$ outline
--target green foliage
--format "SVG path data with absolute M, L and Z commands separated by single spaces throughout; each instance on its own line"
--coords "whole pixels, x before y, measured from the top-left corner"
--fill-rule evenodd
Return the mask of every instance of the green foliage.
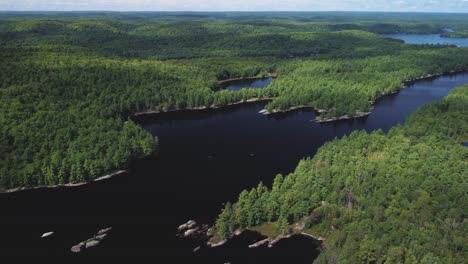
M 277 109 L 287 109 L 293 106 L 302 105 L 308 105 L 327 110 L 321 117 L 332 117 L 344 115 L 353 115 L 357 112 L 368 112 L 371 107 L 371 102 L 383 94 L 388 94 L 402 87 L 402 81 L 418 78 L 429 73 L 442 73 L 454 70 L 461 70 L 467 68 L 468 50 L 451 49 L 433 50 L 403 51 L 393 55 L 378 56 L 360 59 L 306 60 L 301 60 L 293 63 L 289 63 L 281 73 L 280 77 L 268 88 L 278 95 L 267 107 L 268 110 Z
M 231 203 L 228 202 L 220 215 L 214 227 L 214 229 L 216 236 L 215 238 L 218 240 L 223 240 L 230 237 L 234 230 L 233 229 L 235 224 L 234 211 L 234 207 L 233 209 Z
M 271 99 L 266 109 L 287 109 L 293 106 L 308 105 L 323 109 L 324 118 L 369 111 L 373 99 L 402 87 L 402 81 L 429 74 L 468 69 L 468 49 L 433 45 L 406 45 L 394 40 L 384 38 L 372 33 L 442 33 L 445 27 L 453 28 L 456 32 L 443 34 L 449 37 L 463 37 L 467 29 L 468 16 L 462 14 L 304 13 L 131 13 L 92 13 L 18 14 L 0 13 L 0 189 L 88 181 L 127 165 L 131 159 L 149 155 L 156 149 L 157 141 L 128 118 L 133 114 L 144 111 L 165 111 L 227 105 L 249 99 Z M 424 107 L 409 118 L 405 126 L 395 128 L 385 135 L 380 131 L 369 134 L 360 131 L 324 145 L 314 158 L 301 161 L 293 174 L 284 177 L 278 174 L 270 190 L 261 183 L 254 189 L 242 192 L 234 205 L 227 203 L 214 226 L 215 238 L 221 240 L 230 236 L 235 228 L 255 227 L 269 222 L 268 229 L 283 234 L 290 232 L 290 223 L 303 221 L 326 238 L 325 250 L 315 262 L 320 263 L 462 263 L 468 256 L 467 203 L 467 148 L 459 144 L 468 142 L 467 125 L 468 86 L 454 90 L 445 100 Z M 267 89 L 245 89 L 235 92 L 213 90 L 219 80 L 264 75 L 275 72 L 278 76 Z
M 455 38 L 468 38 L 468 32 L 466 31 L 462 32 L 458 31 L 456 32 L 446 32 L 441 35 L 442 37 Z
M 468 89 L 467 85 L 454 89 L 444 100 L 424 106 L 409 117 L 404 127 L 395 127 L 386 135 L 379 130 L 370 134 L 363 132 L 354 132 L 347 137 L 330 142 L 321 147 L 314 158 L 301 161 L 295 171 L 285 178 L 278 176 L 275 180 L 266 205 L 262 211 L 256 211 L 259 215 L 268 214 L 273 216 L 259 224 L 277 219 L 280 233 L 288 233 L 288 218 L 296 222 L 309 221 L 314 216 L 320 215 L 320 221 L 314 223 L 314 229 L 326 238 L 324 251 L 315 263 L 462 263 L 468 255 L 468 228 L 466 221 L 468 206 L 467 178 L 468 172 L 468 149 L 460 144 L 467 141 Z M 236 205 L 249 193 L 245 190 Z M 248 205 L 257 204 L 259 200 L 249 200 Z M 240 211 L 237 220 L 244 217 Z M 234 226 L 240 226 L 240 222 L 235 222 Z M 240 207 L 246 207 L 244 202 Z
M 391 28 L 407 31 L 431 31 L 451 26 L 458 31 L 463 31 L 463 23 L 456 23 L 468 19 L 459 15 L 449 16 L 438 22 L 430 15 L 421 16 L 419 24 L 404 16 L 371 14 L 360 16 L 330 13 L 324 19 L 323 14 L 306 14 L 258 13 L 197 14 L 197 19 L 189 19 L 193 14 L 174 13 L 122 14 L 118 13 L 66 14 L 17 14 L 1 13 L 0 18 L 0 108 L 0 181 L 1 188 L 88 181 L 119 168 L 125 167 L 131 159 L 147 155 L 157 147 L 154 139 L 128 119 L 132 114 L 145 111 L 166 111 L 204 107 L 219 107 L 251 99 L 270 99 L 267 109 L 284 109 L 299 105 L 310 105 L 327 110 L 323 117 L 329 117 L 369 110 L 371 101 L 380 95 L 400 88 L 402 80 L 430 73 L 437 73 L 468 68 L 468 49 L 458 49 L 441 46 L 423 46 L 405 45 L 362 30 L 381 33 Z M 263 185 L 247 195 L 245 207 L 232 209 L 242 226 L 250 226 L 279 217 L 283 205 L 274 202 L 280 191 L 266 192 Z M 235 92 L 213 89 L 220 80 L 253 76 L 264 76 L 268 73 L 280 74 L 266 89 L 244 89 Z M 320 201 L 318 196 L 308 202 L 292 205 L 296 213 L 288 220 L 293 221 L 303 216 L 303 210 Z M 282 185 L 294 184 L 286 180 Z M 251 215 L 245 214 L 241 210 L 248 210 Z

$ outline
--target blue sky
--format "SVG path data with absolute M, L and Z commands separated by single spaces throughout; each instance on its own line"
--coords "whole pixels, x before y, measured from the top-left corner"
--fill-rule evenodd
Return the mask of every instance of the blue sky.
M 124 11 L 368 11 L 439 12 L 451 12 L 468 13 L 468 0 L 0 0 L 0 10 L 57 10 L 61 11 L 70 10 L 101 10 Z

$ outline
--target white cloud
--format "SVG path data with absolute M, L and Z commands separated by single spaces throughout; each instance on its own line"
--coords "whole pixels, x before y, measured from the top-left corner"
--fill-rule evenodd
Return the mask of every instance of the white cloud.
M 418 11 L 447 12 L 468 12 L 468 0 L 355 0 L 0 0 L 0 10 L 104 10 L 127 11 L 178 11 L 182 10 L 197 11 L 268 11 L 272 10 L 279 11 L 355 11 L 361 10 L 388 11 L 405 11 L 413 7 Z

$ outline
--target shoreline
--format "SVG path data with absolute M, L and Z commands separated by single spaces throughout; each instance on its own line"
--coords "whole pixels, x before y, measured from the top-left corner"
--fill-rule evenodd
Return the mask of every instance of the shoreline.
M 264 102 L 273 100 L 273 98 L 250 98 L 252 99 L 243 100 L 236 102 L 231 103 L 221 106 L 212 105 L 208 106 L 200 106 L 191 108 L 179 109 L 173 109 L 165 111 L 161 110 L 150 110 L 135 113 L 129 116 L 133 117 L 141 117 L 160 114 L 169 113 L 188 111 L 194 111 L 213 110 L 220 109 L 226 107 L 234 106 L 243 104 L 260 102 Z
M 0 194 L 9 194 L 24 191 L 43 189 L 67 188 L 83 186 L 94 182 L 97 182 L 109 179 L 114 177 L 120 175 L 128 173 L 128 171 L 126 170 L 118 170 L 111 173 L 97 178 L 93 180 L 88 182 L 74 183 L 63 184 L 53 185 L 41 185 L 33 187 L 21 187 L 10 189 L 0 191 Z
M 401 81 L 401 86 L 396 88 L 396 89 L 387 93 L 382 93 L 371 101 L 371 107 L 368 112 L 357 112 L 351 115 L 345 115 L 327 118 L 323 118 L 318 115 L 315 120 L 316 122 L 321 123 L 332 122 L 342 120 L 347 120 L 364 117 L 370 115 L 374 109 L 375 103 L 381 98 L 385 96 L 397 93 L 401 90 L 406 88 L 407 84 L 411 84 L 417 81 L 431 79 L 444 76 L 445 75 L 449 75 L 468 72 L 468 68 L 463 70 L 455 70 L 442 73 L 428 74 L 422 75 L 418 77 Z M 310 108 L 314 109 L 318 114 L 323 113 L 327 111 L 324 109 L 320 109 L 314 106 L 308 105 L 300 105 L 296 106 L 293 106 L 284 110 L 274 109 L 270 111 L 263 109 L 258 113 L 266 115 L 271 115 L 290 112 L 300 109 Z
M 276 78 L 280 75 L 277 73 L 268 73 L 264 76 L 258 75 L 257 76 L 249 77 L 229 78 L 231 79 L 220 80 L 216 83 L 219 85 L 224 85 L 228 83 L 233 82 L 249 80 L 256 80 L 270 78 Z
M 453 74 L 464 73 L 464 72 L 468 73 L 468 69 L 464 69 L 462 70 L 454 70 L 442 73 L 428 74 L 423 75 L 414 78 L 401 81 L 401 86 L 396 88 L 396 89 L 387 93 L 382 93 L 371 101 L 371 107 L 369 112 L 357 112 L 352 115 L 344 115 L 335 117 L 323 118 L 319 116 L 316 117 L 315 121 L 319 123 L 323 123 L 343 120 L 347 120 L 364 117 L 370 115 L 374 109 L 375 103 L 381 98 L 387 95 L 394 94 L 407 87 L 407 85 L 420 80 L 425 80 Z M 155 115 L 165 113 L 188 111 L 193 111 L 210 110 L 221 109 L 221 108 L 249 103 L 271 101 L 275 99 L 274 97 L 272 98 L 253 98 L 232 103 L 221 106 L 212 105 L 208 106 L 201 106 L 183 109 L 173 109 L 165 111 L 159 110 L 151 110 L 138 112 L 130 115 L 130 117 L 138 117 L 150 115 Z M 271 115 L 290 112 L 301 109 L 312 108 L 319 114 L 327 111 L 324 109 L 320 109 L 314 106 L 308 105 L 300 105 L 296 106 L 291 106 L 290 108 L 282 110 L 276 109 L 269 111 L 265 109 L 262 110 L 258 113 L 265 115 Z M 262 77 L 249 77 L 243 79 L 257 79 Z M 243 80 L 241 79 L 231 79 L 228 81 L 239 80 Z
M 338 117 L 322 118 L 320 116 L 316 117 L 316 120 L 314 120 L 318 123 L 324 123 L 337 121 L 342 120 L 348 120 L 360 118 L 368 116 L 372 113 L 373 108 L 368 112 L 357 112 L 352 115 L 343 115 Z
M 308 233 L 302 232 L 298 234 L 300 234 L 300 235 L 312 238 L 318 241 L 325 241 L 326 239 L 322 237 L 321 236 L 317 237 Z
M 265 245 L 269 248 L 272 248 L 274 245 L 283 240 L 286 240 L 294 236 L 303 236 L 314 240 L 320 243 L 326 239 L 320 236 L 318 237 L 312 235 L 301 231 L 297 232 L 292 232 L 285 235 L 278 235 L 274 237 L 270 237 L 258 231 L 247 228 L 243 230 L 237 230 L 229 237 L 221 241 L 208 241 L 207 244 L 208 248 L 214 248 L 222 246 L 229 242 L 232 238 L 239 236 L 246 231 L 253 232 L 265 237 L 265 238 L 259 240 L 249 245 L 248 244 L 248 248 L 256 248 Z
M 214 110 L 226 107 L 250 103 L 270 101 L 275 98 L 250 98 L 252 99 L 243 100 L 225 105 L 221 106 L 217 106 L 213 105 L 209 106 L 205 106 L 183 109 L 174 109 L 166 111 L 156 110 L 151 110 L 139 112 L 129 115 L 131 117 L 137 117 L 154 115 L 166 113 L 185 111 L 191 111 Z M 128 170 L 117 170 L 109 174 L 97 178 L 89 182 L 73 183 L 54 185 L 43 185 L 32 187 L 22 187 L 3 190 L 0 190 L 0 194 L 8 194 L 22 191 L 42 189 L 65 188 L 77 187 L 104 180 L 117 176 L 124 173 L 128 173 Z M 376 98 L 371 103 L 373 106 L 377 100 L 384 96 L 396 93 L 407 87 L 406 84 L 412 83 L 421 80 L 426 80 L 448 75 L 463 73 L 468 73 L 468 69 L 462 70 L 454 70 L 442 73 L 430 74 L 423 75 L 412 79 L 402 80 L 402 86 L 391 92 L 387 93 L 383 93 Z M 331 122 L 341 120 L 358 118 L 366 116 L 371 114 L 373 109 L 372 107 L 371 112 L 359 112 L 351 116 L 345 115 L 338 117 L 334 117 L 322 119 L 318 115 L 315 121 L 319 123 Z M 316 112 L 321 113 L 326 112 L 326 110 L 308 105 L 292 106 L 285 110 L 274 110 L 271 113 L 264 109 L 258 113 L 266 115 L 271 115 L 273 114 L 290 112 L 295 110 L 307 108 L 313 108 Z
M 342 120 L 346 120 L 364 117 L 370 115 L 375 107 L 372 107 L 369 112 L 357 112 L 352 115 L 344 115 L 335 117 L 323 118 L 318 115 L 317 115 L 315 120 L 317 123 L 321 123 L 332 122 Z M 261 110 L 259 113 L 265 115 L 271 115 L 283 113 L 292 112 L 296 110 L 303 109 L 311 108 L 315 110 L 318 114 L 326 112 L 326 110 L 317 108 L 317 107 L 305 105 L 301 105 L 299 106 L 294 106 L 287 109 L 281 110 L 275 109 L 271 111 L 267 111 L 266 109 Z M 398 92 L 396 91 L 388 94 L 384 94 L 383 96 L 391 94 Z

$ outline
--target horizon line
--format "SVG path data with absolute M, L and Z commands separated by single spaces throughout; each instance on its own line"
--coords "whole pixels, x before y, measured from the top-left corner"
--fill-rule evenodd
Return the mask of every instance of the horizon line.
M 468 12 L 444 11 L 399 11 L 377 10 L 306 10 L 302 11 L 296 10 L 235 10 L 148 10 L 105 10 L 107 9 L 99 10 L 95 10 L 92 9 L 88 10 L 0 10 L 0 12 L 64 12 L 62 13 L 71 12 L 98 12 L 121 13 L 150 13 L 154 12 L 171 13 L 178 13 L 182 12 L 191 13 L 279 13 L 283 12 L 300 13 L 324 13 L 328 12 L 359 13 L 421 13 L 444 14 L 468 14 Z

